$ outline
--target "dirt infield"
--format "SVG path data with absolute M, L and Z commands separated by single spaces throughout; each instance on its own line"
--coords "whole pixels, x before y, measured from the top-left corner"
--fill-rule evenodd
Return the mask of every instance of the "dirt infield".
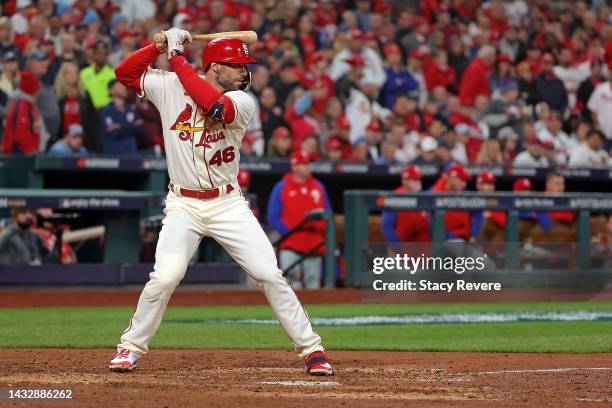
M 154 350 L 140 360 L 137 372 L 126 374 L 110 373 L 106 367 L 112 350 L 2 349 L 0 353 L 0 387 L 50 389 L 74 389 L 73 403 L 29 401 L 21 405 L 27 407 L 43 406 L 160 407 L 202 406 L 213 407 L 310 407 L 314 404 L 327 407 L 396 407 L 403 406 L 436 407 L 524 406 L 535 407 L 583 406 L 609 406 L 612 402 L 612 354 L 582 355 L 460 353 L 331 352 L 338 375 L 325 378 L 306 376 L 295 354 L 285 351 L 173 350 Z M 16 406 L 5 399 L 0 401 L 0 406 Z

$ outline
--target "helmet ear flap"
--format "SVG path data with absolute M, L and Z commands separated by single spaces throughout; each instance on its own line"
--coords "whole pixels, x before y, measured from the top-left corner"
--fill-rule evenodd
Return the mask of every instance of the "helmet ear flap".
M 249 68 L 247 66 L 246 71 L 247 69 L 247 76 L 245 79 L 242 83 L 239 89 L 242 91 L 246 92 L 250 89 L 251 85 L 251 72 Z

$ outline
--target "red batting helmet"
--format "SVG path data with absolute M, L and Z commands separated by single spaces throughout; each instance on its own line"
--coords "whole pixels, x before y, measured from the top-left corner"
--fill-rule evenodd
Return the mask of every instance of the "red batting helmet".
M 208 43 L 204 49 L 202 59 L 202 65 L 206 71 L 209 64 L 213 62 L 228 63 L 237 63 L 241 64 L 254 63 L 258 62 L 250 56 L 247 46 L 242 40 L 235 38 L 217 38 Z

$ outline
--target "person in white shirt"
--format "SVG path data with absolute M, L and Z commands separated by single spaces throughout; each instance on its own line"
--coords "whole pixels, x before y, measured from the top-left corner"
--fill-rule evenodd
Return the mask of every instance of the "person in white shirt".
M 513 163 L 514 166 L 523 167 L 548 167 L 549 165 L 547 158 L 542 155 L 542 148 L 540 140 L 534 135 L 527 137 L 526 144 L 526 150 L 525 150 L 517 155 Z
M 612 140 L 612 81 L 606 81 L 597 85 L 590 98 L 587 104 L 588 109 L 590 110 L 595 124 L 600 128 L 606 137 L 608 146 Z
M 557 111 L 551 111 L 543 129 L 537 132 L 538 139 L 543 143 L 548 142 L 552 143 L 555 151 L 554 159 L 556 163 L 562 165 L 567 163 L 567 159 L 572 143 L 570 138 L 561 128 L 561 114 Z
M 349 72 L 351 66 L 345 61 L 354 55 L 359 55 L 364 59 L 365 63 L 363 70 L 363 81 L 367 83 L 374 83 L 379 89 L 383 85 L 386 79 L 386 73 L 383 66 L 383 63 L 378 53 L 372 49 L 364 45 L 363 34 L 359 29 L 352 29 L 347 32 L 348 46 L 336 54 L 328 71 L 329 76 L 335 81 Z
M 572 152 L 569 163 L 570 167 L 594 167 L 609 166 L 612 162 L 608 153 L 602 148 L 605 140 L 605 137 L 602 132 L 596 129 L 594 129 L 589 132 L 586 142 L 582 144 Z

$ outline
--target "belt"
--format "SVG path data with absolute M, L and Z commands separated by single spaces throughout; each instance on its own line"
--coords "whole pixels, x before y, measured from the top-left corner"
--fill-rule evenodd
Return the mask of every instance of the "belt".
M 219 187 L 207 190 L 193 190 L 185 188 L 178 188 L 178 192 L 179 192 L 181 196 L 203 200 L 215 198 L 219 197 L 221 194 L 221 189 L 225 188 L 225 193 L 228 194 L 234 190 L 234 188 L 231 184 L 227 184 L 227 185 L 223 187 Z M 175 187 L 172 182 L 169 185 L 170 190 L 176 193 Z

